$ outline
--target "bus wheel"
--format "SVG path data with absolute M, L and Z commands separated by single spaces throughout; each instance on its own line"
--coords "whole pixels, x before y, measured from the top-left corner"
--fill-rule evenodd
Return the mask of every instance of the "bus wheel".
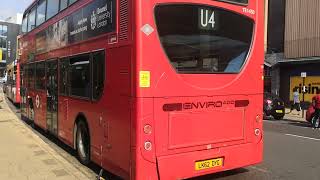
M 314 128 L 320 128 L 320 118 L 318 118 L 314 117 L 313 120 L 313 124 Z
M 87 126 L 84 121 L 80 121 L 77 125 L 76 140 L 76 145 L 78 157 L 80 162 L 85 165 L 88 165 L 90 161 L 90 139 L 89 132 Z

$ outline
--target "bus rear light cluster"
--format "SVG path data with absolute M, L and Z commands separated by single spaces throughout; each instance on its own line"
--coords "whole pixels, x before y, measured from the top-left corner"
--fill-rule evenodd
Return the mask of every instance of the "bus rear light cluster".
M 144 144 L 144 149 L 147 151 L 151 151 L 152 149 L 152 143 L 150 141 L 146 141 Z
M 144 126 L 143 130 L 145 134 L 151 134 L 152 132 L 152 126 L 148 124 Z
M 258 127 L 257 130 L 256 128 L 254 132 L 256 136 L 259 136 L 261 133 L 260 129 Z
M 259 123 L 263 120 L 262 119 L 261 115 L 257 115 L 256 118 L 256 122 Z

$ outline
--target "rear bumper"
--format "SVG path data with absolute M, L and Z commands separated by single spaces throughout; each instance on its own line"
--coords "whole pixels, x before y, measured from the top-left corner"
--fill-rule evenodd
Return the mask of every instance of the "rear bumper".
M 256 164 L 262 162 L 263 157 L 263 142 L 262 140 L 257 144 L 252 143 L 234 146 L 220 148 L 216 149 L 177 154 L 159 157 L 157 158 L 158 164 L 158 170 L 160 179 L 167 180 L 180 179 L 184 179 L 213 173 L 223 171 L 234 169 L 251 165 Z M 215 168 L 197 171 L 195 169 L 195 162 L 200 160 L 204 160 L 216 158 L 224 157 L 224 163 L 222 167 Z

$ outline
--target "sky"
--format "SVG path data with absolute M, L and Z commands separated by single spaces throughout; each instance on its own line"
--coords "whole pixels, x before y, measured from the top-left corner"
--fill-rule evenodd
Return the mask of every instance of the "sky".
M 23 13 L 24 11 L 34 0 L 0 0 L 1 5 L 0 8 L 0 20 L 5 20 L 5 19 L 14 15 L 17 13 Z

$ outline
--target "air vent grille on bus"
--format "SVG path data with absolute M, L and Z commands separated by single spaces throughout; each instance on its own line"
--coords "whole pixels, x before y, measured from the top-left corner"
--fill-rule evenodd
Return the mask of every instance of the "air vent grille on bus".
M 120 41 L 127 40 L 128 38 L 128 33 L 129 17 L 129 1 L 127 0 L 120 0 L 120 15 L 119 32 L 119 39 Z

